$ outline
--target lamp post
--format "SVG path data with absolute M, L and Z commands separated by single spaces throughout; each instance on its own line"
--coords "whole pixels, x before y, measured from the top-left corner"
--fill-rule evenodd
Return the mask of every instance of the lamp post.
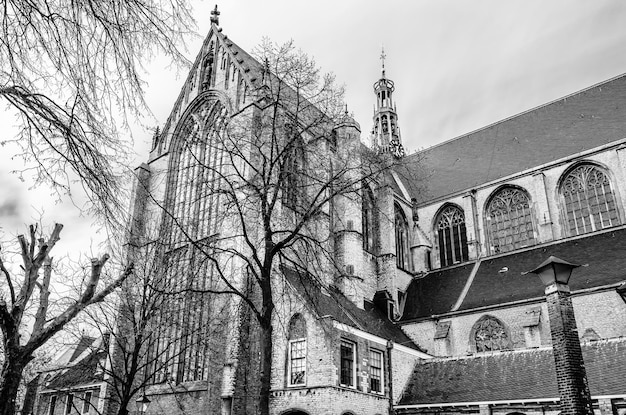
M 144 390 L 144 392 L 136 401 L 137 409 L 138 413 L 142 414 L 142 415 L 146 413 L 148 409 L 148 407 L 151 401 L 149 399 L 146 395 Z
M 593 415 L 593 409 L 582 354 L 568 283 L 573 269 L 579 266 L 550 255 L 550 257 L 530 273 L 538 274 L 545 287 L 545 291 L 555 363 L 561 410 L 561 415 Z

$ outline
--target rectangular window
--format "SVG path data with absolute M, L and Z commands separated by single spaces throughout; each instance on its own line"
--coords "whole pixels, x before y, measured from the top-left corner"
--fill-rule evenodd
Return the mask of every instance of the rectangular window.
M 57 400 L 57 396 L 56 395 L 52 395 L 54 396 L 51 396 L 48 410 L 48 415 L 54 415 L 55 411 L 56 404 Z
M 340 349 L 340 385 L 354 388 L 356 385 L 356 347 L 354 343 L 343 340 L 342 339 Z
M 294 340 L 289 341 L 289 372 L 288 374 L 290 386 L 300 385 L 304 385 L 306 381 L 306 340 L 302 339 Z
M 374 350 L 370 350 L 370 392 L 382 394 L 383 392 L 383 353 L 379 351 Z
M 91 404 L 92 392 L 90 391 L 86 391 L 83 399 L 83 403 L 82 414 L 88 414 L 90 409 Z
M 67 395 L 66 406 L 65 410 L 65 414 L 68 415 L 71 413 L 73 406 L 73 393 L 72 395 L 71 393 Z

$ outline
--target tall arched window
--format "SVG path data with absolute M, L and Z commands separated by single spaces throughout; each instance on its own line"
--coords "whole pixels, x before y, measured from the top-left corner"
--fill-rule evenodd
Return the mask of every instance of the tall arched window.
M 501 189 L 492 196 L 487 206 L 486 211 L 487 230 L 492 253 L 497 253 L 506 252 L 532 245 L 536 243 L 535 235 L 529 196 L 523 189 L 510 186 Z
M 375 220 L 375 204 L 373 192 L 367 184 L 363 183 L 362 186 L 362 226 L 363 248 L 366 251 L 375 254 L 377 242 L 376 236 L 377 232 Z
M 409 271 L 411 270 L 411 266 L 409 244 L 409 229 L 408 222 L 400 206 L 394 203 L 395 217 L 395 231 L 396 253 L 396 261 L 397 267 Z
M 441 266 L 446 266 L 461 262 L 468 260 L 468 250 L 465 220 L 463 211 L 458 207 L 451 205 L 447 205 L 437 216 L 435 228 L 438 237 L 439 253 Z
M 301 314 L 295 314 L 289 322 L 288 335 L 289 340 L 287 354 L 287 382 L 289 386 L 297 386 L 306 384 L 306 343 L 307 335 L 306 322 Z
M 282 175 L 281 184 L 283 188 L 283 204 L 297 212 L 307 207 L 303 205 L 303 198 L 306 193 L 306 183 L 304 173 L 306 166 L 304 143 L 303 139 L 295 131 L 289 124 L 286 128 L 286 136 L 288 140 L 283 150 L 282 163 Z
M 590 164 L 583 164 L 573 169 L 563 178 L 560 188 L 564 207 L 564 211 L 567 222 L 566 226 L 570 235 L 578 235 L 621 224 L 616 204 L 615 198 L 608 175 L 598 166 Z
M 477 352 L 483 352 L 501 350 L 510 348 L 509 338 L 506 330 L 503 324 L 497 319 L 491 316 L 485 316 L 477 321 L 472 330 L 472 340 L 475 346 Z

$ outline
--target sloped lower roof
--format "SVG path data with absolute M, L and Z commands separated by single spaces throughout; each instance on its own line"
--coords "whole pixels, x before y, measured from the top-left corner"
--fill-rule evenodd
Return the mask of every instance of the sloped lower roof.
M 500 401 L 523 399 L 547 399 L 559 397 L 552 348 L 512 351 L 454 359 L 418 360 L 398 405 L 434 404 L 470 402 Z M 626 391 L 626 367 L 623 363 L 626 359 L 626 339 L 619 339 L 583 343 L 582 350 L 590 389 L 592 396 L 621 395 Z
M 403 331 L 375 308 L 371 307 L 364 309 L 359 308 L 342 294 L 337 288 L 331 287 L 324 294 L 319 284 L 306 274 L 300 273 L 284 266 L 283 272 L 290 284 L 294 287 L 315 313 L 321 317 L 328 316 L 338 322 L 395 342 L 417 350 L 421 350 Z
M 410 194 L 422 204 L 453 193 L 464 190 L 531 168 L 621 139 L 626 138 L 626 75 L 622 75 L 574 94 L 424 150 L 407 157 L 397 171 L 409 189 Z
M 101 350 L 94 350 L 86 357 L 72 366 L 61 370 L 46 382 L 46 389 L 57 390 L 77 386 L 95 383 L 103 380 L 103 373 L 98 368 L 99 362 L 106 357 L 106 352 Z
M 574 291 L 618 283 L 626 280 L 626 228 L 621 227 L 587 236 L 567 239 L 561 242 L 541 245 L 536 248 L 490 258 L 483 259 L 458 310 L 466 310 L 521 300 L 543 297 L 545 289 L 535 274 L 523 274 L 533 269 L 551 255 L 584 266 L 574 269 L 570 282 L 570 288 Z M 449 312 L 462 294 L 465 285 L 470 276 L 474 262 L 461 266 L 430 272 L 425 277 L 412 281 L 407 291 L 407 303 L 402 320 L 409 320 Z

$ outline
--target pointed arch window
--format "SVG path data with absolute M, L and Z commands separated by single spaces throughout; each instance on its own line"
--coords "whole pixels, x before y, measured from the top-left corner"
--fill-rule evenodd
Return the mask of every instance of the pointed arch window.
M 377 243 L 376 235 L 377 231 L 375 220 L 375 201 L 373 193 L 369 186 L 365 182 L 362 186 L 362 226 L 363 248 L 366 251 L 370 253 L 375 254 Z
M 290 131 L 287 134 L 292 137 L 290 142 L 286 145 L 282 162 L 282 175 L 283 203 L 288 207 L 296 211 L 302 207 L 302 198 L 305 193 L 305 185 L 304 174 L 306 165 L 303 139 L 298 135 L 293 136 L 296 134 Z M 287 126 L 288 130 L 293 127 Z
M 503 324 L 497 319 L 491 316 L 483 316 L 475 325 L 472 331 L 474 344 L 477 352 L 484 352 L 509 349 L 509 338 L 506 330 Z
M 591 164 L 583 164 L 573 169 L 563 178 L 560 188 L 568 230 L 570 235 L 574 236 L 621 224 L 615 198 L 608 175 L 598 166 Z
M 526 191 L 520 188 L 509 186 L 501 189 L 494 194 L 488 204 L 486 210 L 486 216 L 488 236 L 490 242 L 492 253 L 499 253 L 506 252 L 536 244 L 536 240 L 530 203 L 530 199 Z
M 306 322 L 301 314 L 296 314 L 290 320 L 288 332 L 289 341 L 288 348 L 288 358 L 287 377 L 289 386 L 298 386 L 306 384 L 306 345 L 307 335 Z
M 459 208 L 452 205 L 448 205 L 438 214 L 435 229 L 438 239 L 440 262 L 442 267 L 469 260 L 468 259 L 468 249 L 467 240 L 465 219 L 463 211 Z
M 396 267 L 409 271 L 411 270 L 411 266 L 409 244 L 409 229 L 408 222 L 403 212 L 402 208 L 398 205 L 394 203 L 395 216 L 395 231 L 396 253 Z

